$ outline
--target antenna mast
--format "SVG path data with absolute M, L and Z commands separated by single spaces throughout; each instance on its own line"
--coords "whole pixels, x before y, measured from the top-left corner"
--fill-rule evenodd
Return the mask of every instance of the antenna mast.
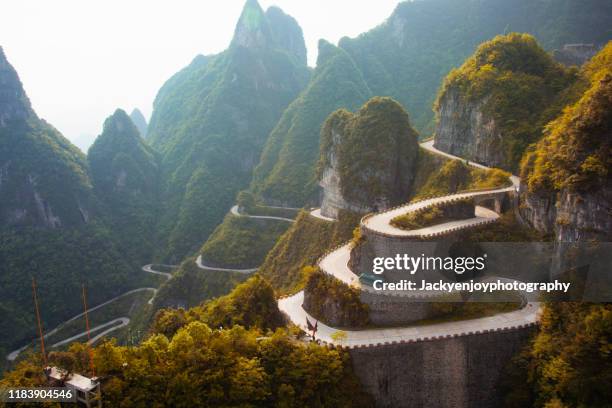
M 47 365 L 47 361 L 45 349 L 43 332 L 42 325 L 38 303 L 35 278 L 32 276 L 32 281 L 33 297 L 34 301 L 37 320 L 41 348 L 42 358 L 43 356 L 44 369 Z
M 86 325 L 87 335 L 88 342 L 87 342 L 89 354 L 90 362 L 90 366 L 93 378 L 95 376 L 95 370 L 93 358 L 93 351 L 91 345 L 90 331 L 90 327 L 88 317 L 88 312 L 86 298 L 86 291 L 84 283 L 82 286 L 82 293 L 84 308 L 84 313 Z

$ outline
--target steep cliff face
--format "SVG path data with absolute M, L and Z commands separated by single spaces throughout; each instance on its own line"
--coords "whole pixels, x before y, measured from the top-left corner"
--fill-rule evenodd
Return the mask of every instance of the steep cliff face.
M 370 99 L 355 115 L 343 109 L 335 112 L 326 120 L 322 130 L 321 141 L 321 156 L 318 176 L 323 189 L 321 211 L 323 215 L 336 218 L 339 211 L 344 210 L 362 213 L 389 208 L 406 200 L 410 192 L 415 174 L 418 151 L 417 134 L 411 126 L 407 113 L 399 104 L 390 98 L 377 98 Z
M 303 37 L 303 32 L 297 21 L 292 17 L 286 14 L 278 7 L 272 6 L 266 10 L 265 14 L 268 21 L 270 22 L 269 27 L 279 46 L 288 51 L 289 55 L 295 58 L 296 62 L 301 65 L 306 65 L 307 61 L 307 52 Z
M 344 121 L 350 120 L 351 116 L 349 112 L 345 111 L 336 112 L 332 118 L 340 123 L 329 123 L 330 146 L 326 152 L 322 152 L 325 156 L 327 164 L 322 171 L 319 184 L 322 188 L 321 213 L 325 216 L 337 219 L 339 211 L 343 209 L 355 212 L 362 213 L 368 212 L 368 207 L 363 206 L 358 203 L 351 203 L 346 200 L 342 193 L 341 183 L 339 170 L 340 166 L 338 157 L 342 138 L 345 131 L 342 127 Z
M 439 117 L 435 137 L 435 147 L 442 151 L 449 152 L 460 157 L 468 157 L 479 163 L 486 163 L 495 167 L 501 167 L 506 163 L 502 149 L 502 136 L 494 118 L 484 112 L 484 108 L 487 102 L 487 98 L 478 102 L 466 103 L 463 99 L 459 90 L 454 89 L 448 91 L 440 101 L 438 112 Z
M 556 240 L 562 242 L 572 242 L 596 240 L 609 242 L 612 237 L 612 218 L 609 213 L 612 203 L 612 185 L 603 186 L 599 191 L 591 192 L 573 192 L 565 189 L 559 192 L 531 192 L 523 191 L 522 198 L 521 214 L 526 221 L 539 231 L 552 237 Z
M 592 58 L 598 51 L 597 47 L 593 44 L 565 44 L 561 49 L 553 51 L 553 57 L 559 62 L 565 65 L 570 66 L 574 65 L 579 67 Z
M 85 224 L 89 221 L 93 208 L 91 187 L 88 176 L 84 156 L 51 126 L 39 119 L 31 108 L 18 76 L 0 48 L 0 197 L 0 226 L 33 226 L 47 228 L 55 228 Z
M 212 57 L 199 57 L 187 68 L 169 80 L 159 92 L 148 131 L 151 145 L 162 154 L 162 199 L 168 203 L 160 220 L 160 238 L 167 239 L 167 249 L 163 255 L 169 260 L 176 260 L 199 247 L 221 221 L 234 200 L 237 192 L 247 186 L 266 139 L 282 112 L 304 87 L 310 75 L 303 58 L 304 42 L 300 35 L 301 30 L 294 20 L 278 11 L 264 13 L 256 0 L 247 0 L 229 48 L 220 54 Z
M 528 152 L 522 163 L 522 176 L 524 181 L 521 193 L 522 203 L 521 214 L 537 229 L 552 235 L 559 241 L 586 241 L 590 240 L 609 241 L 612 237 L 612 178 L 609 171 L 612 166 L 612 42 L 583 69 L 582 74 L 591 84 L 580 100 L 566 110 L 554 121 L 549 124 L 544 138 Z
M 24 91 L 21 83 L 16 72 L 7 60 L 2 47 L 0 47 L 0 126 L 6 126 L 10 121 L 17 120 L 24 120 L 34 114 L 31 108 L 29 100 Z
M 473 55 L 458 69 L 452 71 L 445 80 L 435 105 L 438 121 L 435 133 L 435 146 L 439 149 L 474 161 L 509 170 L 515 170 L 526 147 L 537 140 L 544 126 L 563 106 L 555 103 L 575 80 L 575 75 L 554 61 L 536 42 L 530 35 L 512 34 L 498 37 L 481 45 Z

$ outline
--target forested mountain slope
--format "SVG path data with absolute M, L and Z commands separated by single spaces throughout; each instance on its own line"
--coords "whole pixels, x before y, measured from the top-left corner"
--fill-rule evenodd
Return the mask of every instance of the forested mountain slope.
M 343 38 L 338 45 L 348 52 L 362 72 L 367 83 L 375 95 L 389 95 L 401 102 L 414 120 L 416 128 L 422 131 L 431 130 L 433 125 L 431 108 L 441 81 L 452 68 L 458 66 L 472 53 L 479 44 L 500 34 L 512 32 L 530 33 L 549 51 L 568 43 L 591 43 L 601 46 L 612 38 L 612 3 L 605 0 L 557 0 L 543 1 L 521 0 L 426 0 L 400 3 L 389 19 L 376 28 L 353 39 Z
M 113 115 L 106 119 L 102 132 L 87 153 L 95 194 L 105 206 L 108 222 L 120 242 L 121 246 L 133 261 L 143 264 L 150 262 L 154 254 L 155 246 L 155 232 L 156 216 L 159 205 L 158 189 L 159 177 L 159 164 L 158 156 L 143 140 L 137 128 L 128 115 L 122 110 L 118 109 Z
M 160 227 L 160 234 L 167 242 L 166 258 L 177 260 L 201 245 L 230 208 L 237 192 L 248 184 L 266 138 L 283 111 L 307 83 L 310 74 L 305 62 L 305 48 L 301 30 L 293 18 L 274 7 L 264 13 L 256 0 L 248 0 L 245 6 L 228 49 L 217 56 L 196 58 L 193 63 L 168 81 L 161 89 L 156 99 L 148 134 L 151 145 L 162 154 L 162 196 L 165 206 Z
M 322 39 L 319 43 L 317 67 L 308 86 L 286 110 L 268 138 L 259 163 L 254 172 L 251 188 L 264 202 L 287 206 L 300 206 L 307 202 L 317 202 L 317 185 L 314 172 L 318 158 L 320 129 L 326 117 L 332 112 L 340 108 L 355 110 L 373 95 L 364 81 L 360 72 L 346 52 Z
M 90 294 L 90 302 L 94 305 L 134 284 L 133 269 L 116 245 L 114 238 L 102 220 L 102 209 L 94 194 L 85 156 L 56 130 L 37 116 L 32 109 L 17 75 L 0 48 L 0 331 L 0 357 L 35 335 L 34 309 L 32 304 L 31 279 L 36 278 L 39 287 L 43 319 L 47 328 L 81 311 L 83 303 L 78 295 L 82 283 L 95 288 Z
M 598 48 L 612 37 L 612 3 L 602 0 L 553 0 L 547 1 L 515 0 L 427 0 L 400 3 L 390 17 L 379 26 L 354 38 L 342 38 L 337 48 L 325 43 L 320 43 L 319 58 L 311 83 L 287 109 L 270 135 L 254 174 L 251 189 L 263 201 L 269 204 L 297 206 L 316 203 L 319 199 L 313 173 L 318 153 L 319 131 L 324 118 L 338 108 L 354 110 L 372 96 L 390 96 L 400 102 L 410 115 L 413 125 L 425 137 L 434 130 L 435 122 L 433 107 L 441 82 L 453 68 L 459 67 L 481 43 L 508 32 L 531 33 L 546 51 L 550 51 L 569 43 L 592 43 Z
M 545 125 L 557 115 L 571 98 L 571 89 L 578 79 L 575 69 L 569 69 L 556 62 L 544 51 L 533 37 L 527 34 L 513 33 L 497 37 L 480 45 L 474 54 L 467 59 L 460 67 L 451 71 L 444 81 L 434 107 L 438 119 L 435 132 L 435 148 L 480 163 L 516 172 L 526 147 L 540 138 Z

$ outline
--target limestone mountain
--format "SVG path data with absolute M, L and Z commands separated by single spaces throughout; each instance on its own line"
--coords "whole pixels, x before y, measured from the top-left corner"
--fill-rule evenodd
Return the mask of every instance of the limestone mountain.
M 128 115 L 119 109 L 105 121 L 102 134 L 98 137 L 88 152 L 88 160 L 95 193 L 105 205 L 109 224 L 125 249 L 131 254 L 131 258 L 145 263 L 149 261 L 153 255 L 156 218 L 158 203 L 159 166 L 157 154 L 149 147 L 141 137 L 139 131 Z
M 2 88 L 0 88 L 0 126 L 6 126 L 11 122 L 19 120 L 25 120 L 30 116 L 35 115 L 31 107 L 30 102 L 14 69 L 7 60 L 2 47 L 0 47 L 0 76 Z
M 83 283 L 96 289 L 90 293 L 90 301 L 95 304 L 109 298 L 114 291 L 134 284 L 131 266 L 117 248 L 112 235 L 101 219 L 101 208 L 94 194 L 85 156 L 56 130 L 37 116 L 32 109 L 17 74 L 0 48 L 0 303 L 0 356 L 30 340 L 35 334 L 34 311 L 32 307 L 31 278 L 35 277 L 40 288 L 44 311 L 42 316 L 47 328 L 79 312 L 82 307 L 81 299 L 76 295 Z
M 2 198 L 0 202 L 0 226 L 34 226 L 51 228 L 82 225 L 88 222 L 92 209 L 92 200 L 91 187 L 86 172 L 86 163 L 82 154 L 52 127 L 38 118 L 32 109 L 17 74 L 0 48 L 0 191 Z
M 440 82 L 451 69 L 459 65 L 472 53 L 479 44 L 500 34 L 511 32 L 525 32 L 535 36 L 546 50 L 558 49 L 569 43 L 592 43 L 599 47 L 612 38 L 612 3 L 604 0 L 554 0 L 548 1 L 512 0 L 429 0 L 401 2 L 389 18 L 381 25 L 352 39 L 344 38 L 338 44 L 350 54 L 374 94 L 391 96 L 400 102 L 410 114 L 417 130 L 433 130 L 434 118 L 431 110 Z
M 562 98 L 563 92 L 576 81 L 575 71 L 566 69 L 543 50 L 532 36 L 524 34 L 510 34 L 505 36 L 499 36 L 479 46 L 476 52 L 458 69 L 451 71 L 444 82 L 435 105 L 438 121 L 435 133 L 435 147 L 443 151 L 481 163 L 510 170 L 515 170 L 526 147 L 540 138 L 543 127 L 564 106 L 556 100 Z
M 583 96 L 546 127 L 545 135 L 541 141 L 530 149 L 523 159 L 521 173 L 525 183 L 522 191 L 523 205 L 521 210 L 525 218 L 536 228 L 555 237 L 559 241 L 571 242 L 592 240 L 610 241 L 612 228 L 610 209 L 612 205 L 612 178 L 610 172 L 612 164 L 612 43 L 612 41 L 583 68 L 581 75 L 589 84 Z
M 255 169 L 251 188 L 265 203 L 289 206 L 302 206 L 308 201 L 317 203 L 315 172 L 318 155 L 319 140 L 321 125 L 328 115 L 339 108 L 356 109 L 370 97 L 371 93 L 360 73 L 347 53 L 322 39 L 319 43 L 317 67 L 308 86 L 300 95 L 285 111 L 269 137 L 258 165 Z
M 560 243 L 559 259 L 571 259 L 575 254 L 570 251 L 563 251 L 564 243 L 587 242 L 595 248 L 599 242 L 610 242 L 612 227 L 612 180 L 610 175 L 612 151 L 612 41 L 581 69 L 579 82 L 575 88 L 584 91 L 579 100 L 569 106 L 547 126 L 542 139 L 528 150 L 521 164 L 521 215 L 530 224 Z M 612 310 L 609 303 L 575 302 L 553 302 L 545 303 L 542 313 L 540 330 L 514 364 L 507 398 L 508 406 L 530 406 L 541 404 L 548 406 L 584 406 L 603 407 L 609 404 L 608 381 L 602 379 L 602 373 L 610 372 L 610 362 L 605 349 L 600 345 L 610 343 L 610 317 Z M 596 263 L 601 257 L 596 257 L 591 260 Z
M 207 57 L 199 56 L 186 68 L 174 76 L 162 87 L 156 99 L 148 132 L 151 143 L 162 155 L 163 197 L 166 203 L 160 229 L 162 236 L 167 238 L 166 258 L 177 259 L 200 246 L 230 208 L 237 192 L 247 185 L 266 138 L 283 111 L 307 83 L 310 73 L 304 62 L 301 30 L 295 21 L 275 8 L 264 12 L 255 0 L 248 0 L 245 5 L 229 48 L 218 55 Z
M 319 164 L 318 178 L 323 189 L 321 212 L 324 216 L 336 218 L 341 210 L 345 210 L 358 213 L 383 210 L 406 201 L 410 193 L 415 175 L 419 149 L 417 132 L 412 128 L 408 115 L 399 103 L 390 98 L 376 97 L 367 102 L 355 115 L 343 109 L 339 110 L 330 115 L 323 126 L 321 140 L 321 156 Z
M 410 113 L 414 127 L 428 132 L 434 130 L 433 104 L 441 82 L 452 68 L 461 65 L 480 43 L 510 30 L 533 33 L 546 49 L 562 48 L 566 43 L 591 43 L 598 47 L 610 38 L 609 26 L 612 21 L 612 8 L 609 3 L 599 1 L 557 0 L 544 2 L 491 0 L 486 2 L 470 0 L 430 0 L 419 2 L 402 2 L 383 24 L 353 39 L 342 38 L 337 48 L 327 43 L 320 44 L 319 58 L 311 83 L 286 110 L 270 136 L 254 174 L 251 189 L 261 200 L 269 204 L 296 206 L 317 203 L 317 184 L 313 175 L 318 153 L 318 139 L 320 126 L 327 115 L 339 108 L 356 109 L 370 97 L 376 95 L 391 95 Z
M 130 118 L 139 131 L 141 137 L 145 138 L 147 134 L 147 126 L 148 126 L 145 118 L 141 111 L 137 108 L 134 108 L 130 114 Z

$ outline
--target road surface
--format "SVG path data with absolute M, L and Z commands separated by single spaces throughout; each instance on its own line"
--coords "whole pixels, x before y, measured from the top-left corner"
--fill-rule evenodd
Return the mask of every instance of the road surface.
M 135 293 L 149 291 L 154 293 L 147 303 L 151 305 L 159 289 L 150 287 L 143 287 L 128 291 L 93 307 L 88 309 L 89 313 L 115 302 L 117 300 Z M 128 317 L 121 317 L 102 324 L 93 329 L 100 329 L 100 326 L 106 327 L 117 321 L 121 320 L 121 325 L 112 327 L 96 336 L 92 340 L 93 343 L 103 336 L 128 324 L 130 320 Z M 61 323 L 50 331 L 43 335 L 43 338 L 46 339 L 56 333 L 70 323 L 82 317 L 86 313 L 82 312 Z M 153 270 L 153 263 L 142 267 L 143 272 L 164 276 L 169 280 L 172 279 L 172 275 L 169 273 Z M 20 353 L 24 351 L 32 342 L 22 347 L 13 351 L 7 355 L 7 360 L 12 362 L 18 357 Z M 165 266 L 174 267 L 171 265 L 163 265 Z M 76 337 L 79 337 L 84 334 L 82 333 Z
M 527 302 L 525 306 L 518 310 L 487 317 L 419 326 L 357 330 L 341 330 L 346 334 L 346 338 L 338 343 L 331 336 L 340 330 L 319 322 L 316 337 L 324 342 L 351 347 L 372 346 L 395 342 L 406 342 L 452 336 L 459 336 L 478 332 L 502 330 L 536 324 L 540 307 L 538 302 Z M 520 185 L 520 178 L 511 175 L 512 186 L 508 187 L 483 191 L 454 194 L 405 205 L 395 209 L 364 218 L 363 225 L 372 230 L 391 236 L 426 236 L 463 228 L 470 228 L 496 220 L 500 216 L 493 211 L 480 206 L 476 207 L 476 217 L 464 220 L 453 221 L 410 231 L 400 229 L 389 224 L 393 218 L 434 204 L 464 198 L 517 191 Z M 358 276 L 348 266 L 352 244 L 350 242 L 329 253 L 320 260 L 319 265 L 322 271 L 351 286 L 361 288 Z M 279 309 L 287 315 L 292 322 L 307 332 L 306 319 L 317 321 L 302 308 L 305 293 L 301 291 L 292 296 L 278 300 Z M 440 151 L 433 147 L 434 140 L 420 144 L 424 149 L 451 159 L 464 160 L 456 156 Z M 310 213 L 316 217 L 330 221 L 334 220 L 321 216 L 319 208 Z M 469 162 L 471 166 L 485 170 L 490 168 L 477 163 Z M 363 287 L 362 290 L 372 291 L 374 289 Z
M 262 216 L 252 215 L 241 213 L 239 211 L 238 205 L 234 205 L 230 210 L 231 214 L 241 217 L 246 217 L 255 219 L 259 219 L 274 220 L 288 222 L 293 223 L 296 221 L 293 219 L 281 217 L 269 216 Z M 272 208 L 283 208 L 281 207 L 269 207 Z
M 250 274 L 256 272 L 258 268 L 244 269 L 240 269 L 224 268 L 209 266 L 205 265 L 202 260 L 202 255 L 199 255 L 196 259 L 196 263 L 197 267 L 204 270 L 208 270 L 226 272 L 232 272 L 246 274 Z

